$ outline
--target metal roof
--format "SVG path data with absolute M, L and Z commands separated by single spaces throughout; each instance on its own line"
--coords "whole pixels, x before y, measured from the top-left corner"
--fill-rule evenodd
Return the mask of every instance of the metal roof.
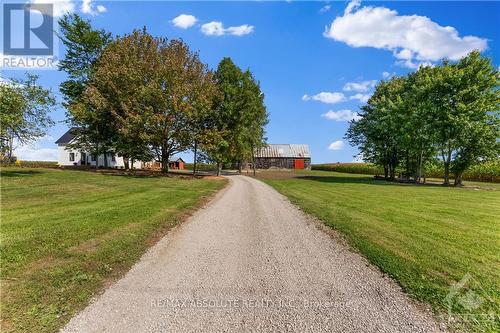
M 56 141 L 54 142 L 57 144 L 66 144 L 71 142 L 75 136 L 74 133 L 78 128 L 74 127 L 72 128 L 71 128 L 65 133 Z
M 266 158 L 311 158 L 311 156 L 308 145 L 304 144 L 270 144 L 265 147 L 257 151 L 255 157 Z

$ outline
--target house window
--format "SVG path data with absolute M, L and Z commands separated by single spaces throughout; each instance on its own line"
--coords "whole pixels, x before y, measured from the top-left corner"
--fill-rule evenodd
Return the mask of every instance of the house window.
M 116 162 L 116 159 L 114 154 L 111 155 L 111 160 L 112 162 Z
M 69 160 L 70 162 L 74 162 L 75 160 L 75 153 L 69 153 Z
M 97 155 L 93 154 L 91 156 L 91 161 L 94 162 L 96 161 L 96 156 Z

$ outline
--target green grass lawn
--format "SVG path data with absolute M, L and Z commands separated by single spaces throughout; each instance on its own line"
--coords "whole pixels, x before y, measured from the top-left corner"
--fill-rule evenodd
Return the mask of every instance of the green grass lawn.
M 349 243 L 383 271 L 395 278 L 408 293 L 417 299 L 431 304 L 436 313 L 447 321 L 450 307 L 455 323 L 451 325 L 460 330 L 498 332 L 500 328 L 500 188 L 498 184 L 481 183 L 482 189 L 397 184 L 375 179 L 371 176 L 319 171 L 298 173 L 293 177 L 269 173 L 261 175 L 266 182 L 288 197 L 307 212 L 321 219 L 328 225 L 344 234 Z M 456 293 L 450 293 L 450 286 L 459 281 L 466 282 Z
M 224 186 L 225 181 L 212 179 L 182 179 L 178 177 L 142 177 L 104 174 L 82 171 L 37 169 L 2 168 L 1 173 L 1 300 L 2 332 L 54 332 L 87 303 L 91 296 L 108 282 L 121 275 L 143 254 L 147 247 L 183 218 L 190 210 Z

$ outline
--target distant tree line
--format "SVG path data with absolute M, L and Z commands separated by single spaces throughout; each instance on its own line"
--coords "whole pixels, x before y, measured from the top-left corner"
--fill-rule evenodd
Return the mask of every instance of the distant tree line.
M 67 73 L 68 78 L 61 86 L 69 124 L 77 129 L 73 147 L 98 155 L 114 152 L 124 157 L 126 169 L 136 160 L 150 161 L 154 159 L 161 162 L 163 171 L 168 171 L 168 162 L 172 155 L 189 150 L 194 152 L 194 173 L 198 161 L 216 163 L 218 172 L 225 163 L 232 163 L 240 166 L 246 161 L 252 161 L 254 150 L 266 144 L 264 128 L 268 121 L 268 115 L 264 103 L 264 96 L 257 81 L 249 70 L 243 71 L 228 58 L 222 60 L 215 72 L 200 60 L 198 53 L 192 52 L 182 40 L 153 37 L 145 28 L 114 38 L 104 30 L 93 29 L 89 22 L 74 13 L 60 19 L 61 39 L 66 48 L 65 58 L 60 62 L 60 70 Z
M 49 116 L 51 109 L 55 104 L 55 99 L 50 90 L 45 89 L 37 83 L 38 76 L 28 73 L 26 79 L 22 80 L 8 80 L 0 83 L 0 162 L 5 163 L 15 162 L 16 158 L 13 153 L 17 145 L 26 145 L 44 136 L 48 128 L 55 123 Z
M 475 51 L 455 63 L 444 61 L 439 65 L 432 67 L 421 67 L 416 71 L 407 75 L 380 82 L 366 105 L 361 107 L 359 119 L 351 121 L 346 137 L 352 145 L 357 145 L 364 160 L 383 167 L 386 178 L 394 179 L 398 170 L 406 180 L 421 182 L 427 166 L 439 159 L 443 165 L 444 173 L 444 184 L 449 185 L 452 173 L 455 185 L 462 185 L 462 174 L 471 166 L 487 160 L 499 158 L 500 146 L 498 141 L 500 125 L 499 108 L 500 104 L 499 73 L 488 58 L 482 57 L 479 52 Z

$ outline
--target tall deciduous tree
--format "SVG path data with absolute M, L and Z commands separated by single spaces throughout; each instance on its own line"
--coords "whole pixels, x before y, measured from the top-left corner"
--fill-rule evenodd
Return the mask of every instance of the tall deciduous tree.
M 415 181 L 420 182 L 424 166 L 438 155 L 442 158 L 444 169 L 444 184 L 448 186 L 451 172 L 455 175 L 455 185 L 461 185 L 461 177 L 464 171 L 472 165 L 488 158 L 498 158 L 499 152 L 499 103 L 500 99 L 498 70 L 492 66 L 490 60 L 481 56 L 478 52 L 473 52 L 456 63 L 446 61 L 435 67 L 422 67 L 417 71 L 401 78 L 394 78 L 389 81 L 378 84 L 373 95 L 360 113 L 361 119 L 352 121 L 346 136 L 352 144 L 359 145 L 361 152 L 366 160 L 383 166 L 390 178 L 394 178 L 394 170 L 402 165 L 408 180 L 412 174 Z
M 220 131 L 225 133 L 224 144 L 220 146 L 221 151 L 217 155 L 220 159 L 217 163 L 219 166 L 227 162 L 235 162 L 241 167 L 244 162 L 253 158 L 254 151 L 265 144 L 265 136 L 264 128 L 268 121 L 268 115 L 264 103 L 264 96 L 258 83 L 249 71 L 243 72 L 234 64 L 230 58 L 224 58 L 219 64 L 215 76 L 219 88 L 223 97 L 219 106 Z
M 3 156 L 11 161 L 13 157 L 14 144 L 27 144 L 45 135 L 48 128 L 54 124 L 49 114 L 56 103 L 52 93 L 38 84 L 36 75 L 27 74 L 27 79 L 23 80 L 12 80 L 6 83 L 0 83 L 0 150 Z
M 67 14 L 58 21 L 61 31 L 60 37 L 66 49 L 65 57 L 59 63 L 59 70 L 67 73 L 68 79 L 60 84 L 60 89 L 64 97 L 64 105 L 68 111 L 68 123 L 77 129 L 74 133 L 76 137 L 74 144 L 75 148 L 80 148 L 97 155 L 109 152 L 111 132 L 109 119 L 101 119 L 93 109 L 80 103 L 93 69 L 104 49 L 112 40 L 111 34 L 103 30 L 93 29 L 89 21 L 82 19 L 78 14 Z M 104 162 L 107 163 L 107 157 Z

